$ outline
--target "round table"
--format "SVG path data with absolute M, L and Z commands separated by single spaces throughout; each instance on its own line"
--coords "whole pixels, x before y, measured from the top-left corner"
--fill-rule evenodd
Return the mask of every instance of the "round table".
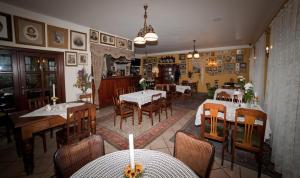
M 198 177 L 189 167 L 179 160 L 167 154 L 160 152 L 152 150 L 142 149 L 134 149 L 135 162 L 142 164 L 144 171 L 141 177 L 158 178 L 174 178 L 172 177 L 189 178 Z M 83 177 L 88 178 L 94 177 L 109 178 L 124 178 L 124 167 L 130 163 L 129 152 L 128 150 L 122 150 L 105 155 L 89 163 L 80 169 L 71 176 L 73 178 Z

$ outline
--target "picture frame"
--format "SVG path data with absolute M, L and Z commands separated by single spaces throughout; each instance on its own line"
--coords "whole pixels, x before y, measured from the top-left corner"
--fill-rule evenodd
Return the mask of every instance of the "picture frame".
M 0 40 L 8 41 L 12 41 L 12 26 L 11 15 L 4 13 L 0 12 Z
M 128 40 L 127 43 L 127 49 L 132 51 L 133 49 L 132 50 L 133 45 L 131 44 L 133 44 L 131 40 Z
M 85 51 L 87 50 L 87 34 L 85 33 L 72 30 L 70 30 L 70 48 L 74 50 L 78 50 Z
M 240 73 L 246 73 L 247 65 L 246 63 L 240 63 Z
M 47 25 L 47 33 L 48 41 L 47 46 L 50 47 L 65 49 L 67 49 L 69 48 L 68 43 L 68 29 L 63 28 L 50 25 Z
M 116 41 L 116 47 L 120 48 L 127 49 L 127 40 L 122 38 L 118 38 L 117 36 Z
M 99 36 L 100 32 L 96 30 L 92 29 L 90 29 L 90 31 L 89 38 L 91 43 L 99 43 Z
M 101 33 L 100 34 L 100 43 L 113 46 L 116 46 L 116 42 L 115 37 L 107 34 Z
M 78 53 L 78 64 L 81 65 L 87 65 L 88 63 L 88 54 L 84 53 Z
M 77 52 L 66 51 L 65 54 L 65 62 L 66 66 L 77 66 Z
M 243 54 L 237 54 L 236 57 L 236 62 L 240 63 L 243 62 Z
M 229 73 L 230 74 L 234 72 L 235 68 L 235 64 L 233 63 L 225 63 L 224 65 L 224 69 L 223 69 L 225 73 Z
M 40 46 L 45 47 L 45 23 L 17 16 L 14 16 L 14 23 L 15 31 L 16 43 L 21 44 L 36 46 Z

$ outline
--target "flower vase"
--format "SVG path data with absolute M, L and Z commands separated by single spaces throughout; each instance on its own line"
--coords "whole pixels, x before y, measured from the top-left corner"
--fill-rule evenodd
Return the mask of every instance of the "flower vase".
M 246 102 L 246 106 L 247 108 L 251 108 L 252 106 L 252 100 L 247 100 Z

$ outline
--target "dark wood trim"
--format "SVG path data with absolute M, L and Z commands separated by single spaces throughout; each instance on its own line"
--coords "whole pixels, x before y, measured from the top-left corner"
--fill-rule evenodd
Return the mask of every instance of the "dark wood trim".
M 0 12 L 0 15 L 5 16 L 7 21 L 7 31 L 8 37 L 6 38 L 0 38 L 0 40 L 11 41 L 12 41 L 12 32 L 13 34 L 12 29 L 12 19 L 10 14 L 5 14 L 7 13 Z

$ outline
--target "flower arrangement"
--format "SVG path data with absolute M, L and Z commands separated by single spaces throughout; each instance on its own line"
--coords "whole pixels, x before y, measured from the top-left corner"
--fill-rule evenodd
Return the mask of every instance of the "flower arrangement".
M 244 85 L 245 90 L 244 97 L 244 98 L 247 103 L 250 103 L 252 100 L 254 96 L 254 87 L 252 83 L 248 83 Z
M 73 86 L 78 88 L 84 93 L 86 93 L 87 89 L 91 88 L 91 81 L 90 83 L 91 76 L 86 72 L 85 68 L 82 68 L 82 69 L 78 71 L 77 76 L 77 78 L 75 84 Z
M 237 82 L 243 91 L 244 89 L 245 91 L 244 85 L 245 87 L 245 81 L 246 79 L 242 76 L 241 75 L 237 77 Z
M 127 165 L 124 170 L 124 176 L 127 178 L 136 178 L 141 177 L 143 170 L 142 165 L 140 163 L 136 163 L 135 166 L 135 170 L 131 170 L 131 169 L 130 165 Z
M 143 78 L 141 79 L 140 79 L 139 83 L 143 89 L 144 90 L 146 90 L 147 86 L 146 80 Z

